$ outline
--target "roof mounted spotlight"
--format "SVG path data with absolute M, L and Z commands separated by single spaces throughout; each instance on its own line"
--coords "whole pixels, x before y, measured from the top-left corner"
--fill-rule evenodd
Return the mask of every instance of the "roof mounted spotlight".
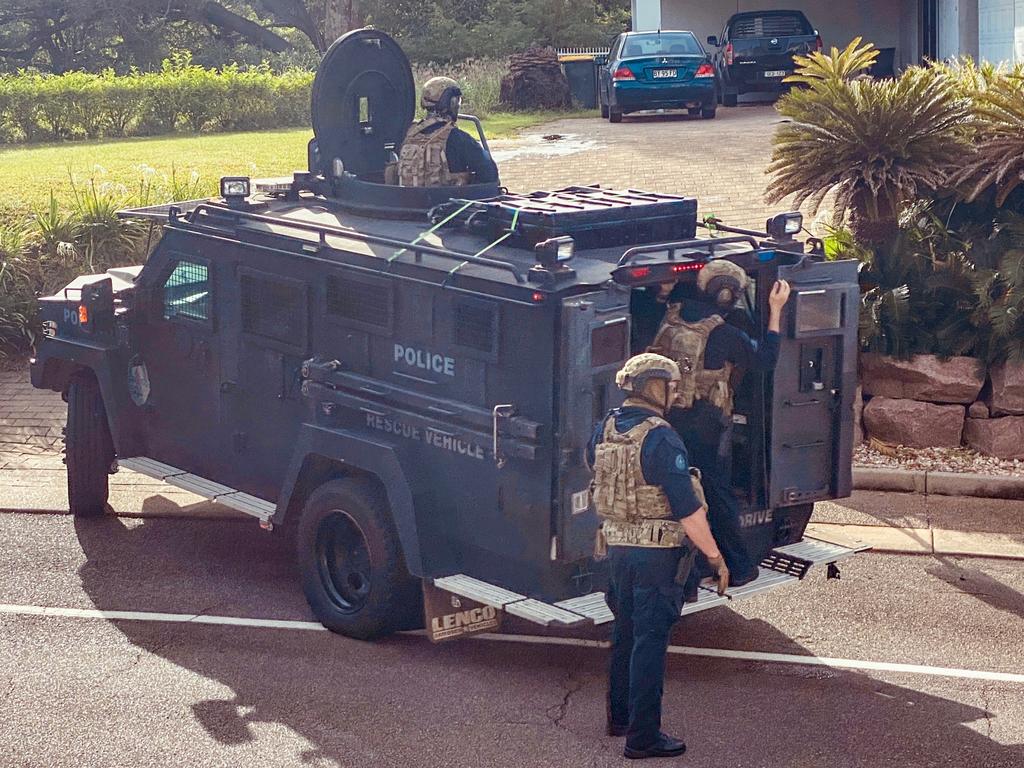
M 537 282 L 546 283 L 555 282 L 575 275 L 575 271 L 568 267 L 567 263 L 573 258 L 575 250 L 575 240 L 570 236 L 562 236 L 541 241 L 534 246 L 536 263 L 530 270 L 530 280 Z
M 785 242 L 794 240 L 796 235 L 803 229 L 803 217 L 801 213 L 797 212 L 786 212 L 775 216 L 768 220 L 766 224 L 766 231 L 773 240 Z
M 220 180 L 220 195 L 225 200 L 229 207 L 244 207 L 246 203 L 246 199 L 251 195 L 251 183 L 249 177 L 222 177 Z

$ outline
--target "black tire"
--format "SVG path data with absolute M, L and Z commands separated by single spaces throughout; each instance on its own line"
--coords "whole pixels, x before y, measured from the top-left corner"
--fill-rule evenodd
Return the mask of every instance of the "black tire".
M 609 107 L 609 111 L 608 118 L 611 123 L 621 123 L 623 116 L 623 111 L 619 108 L 613 107 Z
M 689 117 L 695 117 L 700 116 L 701 112 L 701 108 L 690 108 L 687 110 Z
M 109 492 L 108 478 L 114 458 L 114 450 L 104 405 L 98 383 L 91 373 L 77 374 L 70 380 L 67 391 L 68 413 L 64 433 L 65 461 L 67 472 L 69 509 L 73 516 L 82 517 L 103 515 L 106 510 Z
M 701 118 L 707 120 L 716 118 L 717 110 L 714 106 L 709 108 L 705 108 L 700 111 Z
M 738 94 L 734 93 L 725 93 L 722 98 L 722 102 L 724 106 L 732 108 L 733 107 L 737 107 L 738 103 Z
M 398 630 L 419 626 L 422 616 L 422 595 L 418 580 L 409 575 L 383 489 L 372 482 L 354 478 L 330 480 L 312 493 L 304 505 L 296 532 L 297 561 L 304 593 L 317 619 L 332 632 L 363 640 L 374 639 Z

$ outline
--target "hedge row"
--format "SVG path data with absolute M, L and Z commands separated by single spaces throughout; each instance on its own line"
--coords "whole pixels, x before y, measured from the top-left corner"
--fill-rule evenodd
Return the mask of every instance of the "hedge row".
M 24 72 L 0 77 L 0 141 L 19 142 L 162 134 L 175 131 L 246 130 L 309 124 L 310 91 L 314 73 L 303 70 L 292 70 L 277 74 L 264 67 L 244 70 L 233 67 L 213 71 L 192 64 L 186 56 L 164 62 L 162 71 L 119 76 L 109 71 L 98 74 L 73 72 L 57 76 Z

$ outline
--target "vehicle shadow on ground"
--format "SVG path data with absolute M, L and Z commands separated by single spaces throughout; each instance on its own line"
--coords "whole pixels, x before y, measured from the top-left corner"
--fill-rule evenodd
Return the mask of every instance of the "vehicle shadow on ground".
M 397 636 L 370 645 L 321 632 L 120 621 L 114 623 L 134 647 L 229 688 L 233 696 L 180 701 L 181 712 L 214 740 L 225 763 L 258 758 L 268 728 L 279 735 L 281 725 L 298 735 L 290 763 L 353 766 L 620 765 L 621 743 L 604 736 L 604 650 L 591 648 L 478 641 L 432 645 L 421 636 Z M 990 717 L 984 709 L 855 673 L 820 668 L 672 657 L 666 681 L 665 730 L 688 733 L 693 766 L 926 766 L 950 763 L 998 768 L 1024 765 L 1024 746 L 1003 746 L 966 725 Z M 124 520 L 109 516 L 73 521 L 87 561 L 80 568 L 81 583 L 97 608 L 310 620 L 298 586 L 287 541 L 260 532 L 254 524 L 166 519 Z M 675 642 L 693 639 L 728 648 L 730 637 L 745 636 L 746 644 L 780 653 L 807 654 L 807 650 L 768 624 L 719 609 L 705 620 L 689 618 L 682 625 Z
M 1006 612 L 1024 619 L 1024 594 L 1005 585 L 978 569 L 966 567 L 953 558 L 933 555 L 938 564 L 924 568 L 927 573 L 955 588 L 978 599 L 996 609 Z

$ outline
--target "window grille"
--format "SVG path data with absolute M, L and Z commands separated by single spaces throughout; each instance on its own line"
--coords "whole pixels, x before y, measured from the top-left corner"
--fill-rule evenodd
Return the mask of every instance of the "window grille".
M 480 302 L 456 301 L 454 308 L 454 342 L 461 346 L 493 354 L 495 350 L 497 338 L 497 308 L 493 305 Z
M 393 312 L 393 285 L 390 281 L 376 280 L 360 277 L 333 275 L 327 277 L 326 296 L 326 307 L 328 314 L 383 329 L 391 328 Z
M 244 331 L 294 347 L 304 348 L 306 343 L 307 314 L 306 305 L 306 285 L 298 282 L 249 273 L 240 275 L 242 327 Z

